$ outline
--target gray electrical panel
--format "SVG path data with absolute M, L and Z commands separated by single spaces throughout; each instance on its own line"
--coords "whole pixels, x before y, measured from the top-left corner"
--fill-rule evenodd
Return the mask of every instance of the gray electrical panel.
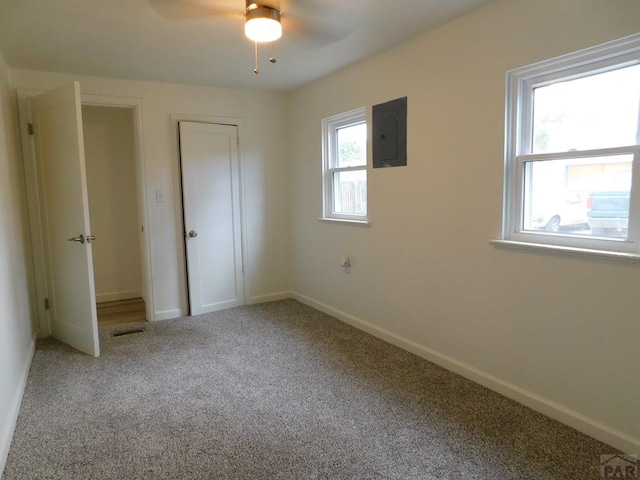
M 407 97 L 403 97 L 385 103 L 373 106 L 372 113 L 372 132 L 373 168 L 407 166 Z

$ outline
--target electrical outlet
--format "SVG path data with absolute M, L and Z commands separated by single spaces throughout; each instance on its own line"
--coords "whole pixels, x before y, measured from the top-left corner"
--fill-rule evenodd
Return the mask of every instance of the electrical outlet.
M 343 255 L 341 261 L 341 266 L 345 269 L 345 273 L 350 273 L 351 267 L 351 260 L 349 256 L 350 255 Z

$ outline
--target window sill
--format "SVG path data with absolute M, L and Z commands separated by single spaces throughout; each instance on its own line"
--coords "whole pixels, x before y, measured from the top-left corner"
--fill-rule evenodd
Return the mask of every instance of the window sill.
M 317 220 L 324 223 L 340 224 L 351 225 L 363 227 L 370 227 L 371 223 L 366 220 L 355 220 L 347 219 L 329 218 L 322 217 Z
M 594 258 L 618 261 L 640 263 L 640 254 L 633 253 L 617 252 L 599 250 L 571 247 L 539 244 L 508 240 L 490 240 L 491 244 L 497 247 L 550 253 L 562 255 L 577 256 L 585 258 Z

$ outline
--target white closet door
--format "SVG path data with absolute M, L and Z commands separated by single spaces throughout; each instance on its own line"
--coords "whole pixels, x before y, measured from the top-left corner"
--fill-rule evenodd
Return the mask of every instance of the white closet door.
M 244 304 L 241 242 L 238 142 L 236 126 L 188 122 L 179 122 L 182 177 L 183 202 L 190 314 L 195 315 L 238 306 Z

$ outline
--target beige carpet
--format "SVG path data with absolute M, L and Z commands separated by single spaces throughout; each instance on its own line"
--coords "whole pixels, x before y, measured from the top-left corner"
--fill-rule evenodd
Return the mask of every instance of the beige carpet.
M 600 479 L 600 455 L 615 450 L 510 400 L 292 300 L 243 307 L 198 317 L 146 324 L 146 332 L 115 337 L 102 330 L 102 357 L 94 359 L 50 339 L 38 345 L 5 471 L 5 480 L 30 479 L 391 479 L 583 480 Z

